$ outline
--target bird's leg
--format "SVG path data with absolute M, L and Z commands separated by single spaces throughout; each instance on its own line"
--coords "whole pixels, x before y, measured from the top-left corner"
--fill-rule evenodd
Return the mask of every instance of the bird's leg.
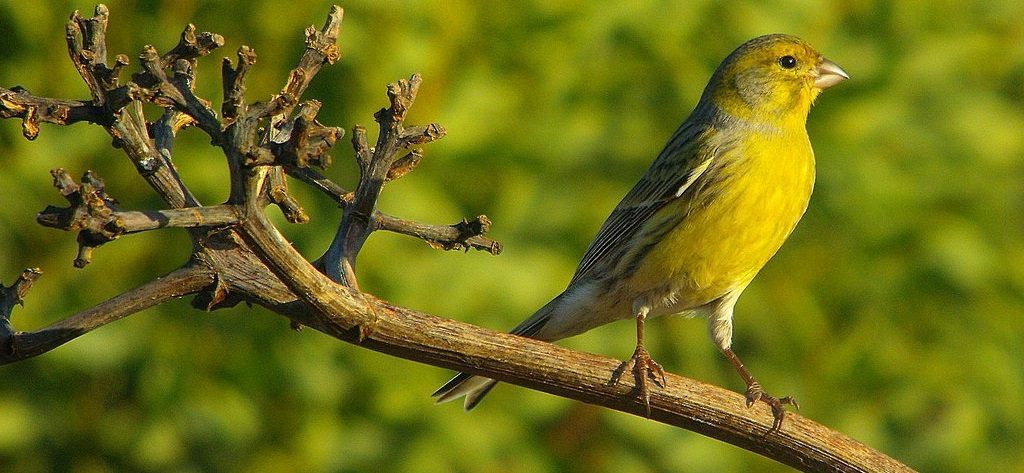
M 649 309 L 641 308 L 636 315 L 637 344 L 633 355 L 620 366 L 613 375 L 612 383 L 616 383 L 626 369 L 631 366 L 638 392 L 645 404 L 647 417 L 650 417 L 650 392 L 648 382 L 648 378 L 663 387 L 666 385 L 665 373 L 661 365 L 653 360 L 643 345 L 644 322 Z
M 780 428 L 786 412 L 783 405 L 787 404 L 792 405 L 799 410 L 799 406 L 795 399 L 789 396 L 781 398 L 776 398 L 765 393 L 761 385 L 757 382 L 739 359 L 729 347 L 721 349 L 723 353 L 734 367 L 744 381 L 747 387 L 745 394 L 747 408 L 751 407 L 755 402 L 760 401 L 764 402 L 770 406 L 773 414 L 773 424 L 770 431 L 776 431 Z

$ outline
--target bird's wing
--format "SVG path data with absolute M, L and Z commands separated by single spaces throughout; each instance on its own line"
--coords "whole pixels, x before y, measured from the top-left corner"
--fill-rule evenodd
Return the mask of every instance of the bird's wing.
M 571 281 L 569 286 L 586 277 L 602 261 L 616 260 L 626 253 L 628 243 L 651 217 L 669 202 L 685 196 L 687 190 L 708 168 L 716 153 L 701 144 L 701 137 L 709 127 L 687 121 L 676 131 L 663 150 L 644 174 L 608 217 L 587 249 Z

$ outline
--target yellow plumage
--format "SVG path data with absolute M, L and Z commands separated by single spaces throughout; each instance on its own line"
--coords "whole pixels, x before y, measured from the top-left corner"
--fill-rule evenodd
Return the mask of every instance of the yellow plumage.
M 649 226 L 658 226 L 678 215 L 685 215 L 685 222 L 674 226 L 639 262 L 637 270 L 625 285 L 642 290 L 657 287 L 668 279 L 681 286 L 676 292 L 681 307 L 696 307 L 708 302 L 735 288 L 747 286 L 757 272 L 780 247 L 793 229 L 806 208 L 814 182 L 814 157 L 808 142 L 793 147 L 793 139 L 784 134 L 772 135 L 751 134 L 735 149 L 718 158 L 725 162 L 719 172 L 724 176 L 705 187 L 704 193 L 715 196 L 706 201 L 677 199 L 664 207 L 651 218 Z
M 544 340 L 558 340 L 622 318 L 637 319 L 637 348 L 630 360 L 642 398 L 649 403 L 648 380 L 664 374 L 642 346 L 645 318 L 677 313 L 707 316 L 712 339 L 746 382 L 748 404 L 761 400 L 771 405 L 777 429 L 784 415 L 783 405 L 795 401 L 767 396 L 731 350 L 733 308 L 741 292 L 787 239 L 807 207 L 814 180 L 814 155 L 804 126 L 808 112 L 820 91 L 847 78 L 847 74 L 804 42 L 789 35 L 767 35 L 746 42 L 727 57 L 713 75 L 695 109 L 672 136 L 661 153 L 606 220 L 591 243 L 566 290 L 514 329 L 512 333 Z M 473 407 L 496 382 L 462 373 L 437 391 L 438 403 L 466 395 L 466 409 Z

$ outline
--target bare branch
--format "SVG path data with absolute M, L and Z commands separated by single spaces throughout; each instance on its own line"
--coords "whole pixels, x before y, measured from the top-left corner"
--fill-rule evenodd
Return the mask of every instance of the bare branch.
M 287 183 L 283 169 L 279 167 L 273 167 L 269 173 L 267 183 L 269 187 L 269 192 L 270 201 L 281 209 L 289 223 L 307 223 L 310 219 L 308 215 L 298 202 L 292 197 L 288 193 Z
M 360 178 L 352 199 L 347 205 L 338 229 L 330 246 L 319 261 L 326 274 L 332 279 L 354 288 L 358 287 L 354 270 L 356 257 L 366 239 L 376 228 L 371 224 L 376 211 L 376 203 L 385 183 L 391 178 L 399 177 L 413 168 L 416 152 L 411 157 L 403 151 L 412 144 L 421 144 L 441 138 L 445 132 L 444 128 L 436 124 L 405 129 L 403 122 L 415 98 L 422 80 L 421 76 L 415 74 L 407 80 L 403 79 L 387 86 L 390 107 L 377 112 L 374 116 L 380 127 L 380 133 L 375 147 L 371 149 L 367 145 L 366 130 L 360 126 L 354 127 L 352 141 L 360 171 Z M 396 167 L 396 161 L 402 161 Z
M 90 171 L 85 172 L 79 186 L 62 168 L 51 170 L 55 186 L 70 204 L 66 209 L 49 206 L 37 215 L 37 220 L 40 224 L 69 231 L 78 231 L 79 255 L 74 262 L 75 266 L 81 268 L 90 262 L 92 249 L 115 239 L 125 232 L 124 224 L 114 215 L 117 210 L 115 206 L 116 201 L 106 194 L 103 180 Z
M 338 5 L 332 5 L 324 24 L 319 31 L 312 26 L 308 27 L 305 32 L 305 38 L 306 49 L 300 58 L 294 71 L 302 71 L 301 76 L 290 76 L 284 90 L 298 97 L 302 95 L 310 82 L 324 64 L 332 64 L 340 58 L 340 50 L 337 45 L 337 41 L 339 34 L 344 12 Z
M 192 79 L 193 69 L 185 59 L 178 59 L 174 64 L 174 79 L 169 78 L 165 71 L 164 60 L 168 55 L 160 56 L 152 45 L 146 45 L 138 56 L 144 71 L 133 75 L 133 81 L 146 90 L 145 99 L 163 107 L 171 107 L 190 116 L 198 127 L 209 135 L 214 144 L 221 144 L 223 139 L 219 120 L 207 101 L 200 99 L 193 93 Z
M 361 173 L 369 172 L 369 167 L 372 157 L 372 152 L 368 144 L 367 135 L 367 131 L 364 126 L 356 125 L 353 129 L 352 144 Z
M 578 352 L 535 340 L 499 333 L 457 322 L 440 319 L 370 299 L 380 317 L 372 334 L 359 345 L 393 355 L 481 375 L 561 396 L 645 417 L 646 409 L 633 384 L 608 384 L 612 373 L 622 362 L 618 360 Z M 740 394 L 679 376 L 667 375 L 667 386 L 652 393 L 650 408 L 652 420 L 694 431 L 768 457 L 804 471 L 908 472 L 912 470 L 890 458 L 844 435 L 796 414 L 790 414 L 780 431 L 767 434 L 772 425 L 772 414 L 760 405 L 747 410 Z M 345 332 L 345 339 L 354 343 L 355 333 Z
M 242 226 L 243 234 L 254 250 L 292 291 L 314 310 L 285 312 L 292 320 L 342 340 L 395 356 L 484 376 L 569 398 L 641 416 L 646 415 L 647 409 L 631 383 L 608 383 L 621 361 L 566 349 L 541 341 L 500 333 L 402 308 L 332 283 L 311 267 L 297 262 L 301 259 L 263 215 L 253 214 Z M 894 460 L 856 441 L 796 414 L 790 414 L 780 430 L 767 434 L 774 422 L 771 413 L 761 407 L 747 409 L 741 394 L 678 376 L 667 375 L 667 386 L 652 393 L 650 404 L 650 419 L 684 428 L 739 446 L 805 471 L 913 471 Z M 371 330 L 360 330 L 368 324 Z
M 37 222 L 43 226 L 70 231 L 78 231 L 79 255 L 75 262 L 75 267 L 83 267 L 90 262 L 92 249 L 127 234 L 167 227 L 210 227 L 236 225 L 239 220 L 237 207 L 224 205 L 153 211 L 122 211 L 116 207 L 116 201 L 106 193 L 103 180 L 89 170 L 84 174 L 81 185 L 75 183 L 65 170 L 59 168 L 50 172 L 54 178 L 54 184 L 69 203 L 69 207 L 48 206 L 36 216 Z
M 352 288 L 340 287 L 315 269 L 303 258 L 268 220 L 259 207 L 250 201 L 245 208 L 245 215 L 239 228 L 240 236 L 249 243 L 252 250 L 269 269 L 295 294 L 308 292 L 307 297 L 315 301 L 313 305 L 315 309 L 312 320 L 316 320 L 331 326 L 339 327 L 343 331 L 374 323 L 376 318 L 372 310 L 367 312 L 365 303 L 357 300 L 362 294 Z M 348 296 L 338 297 L 339 291 Z M 305 319 L 298 322 L 306 324 Z
M 222 72 L 224 99 L 222 106 L 222 114 L 226 123 L 233 122 L 240 114 L 245 113 L 247 106 L 244 95 L 246 89 L 244 83 L 246 76 L 256 60 L 256 53 L 249 47 L 244 45 L 239 48 L 237 55 L 238 59 L 236 67 L 232 69 L 229 57 L 222 60 Z
M 424 240 L 433 247 L 446 250 L 465 250 L 472 249 L 486 251 L 494 255 L 500 254 L 503 248 L 501 243 L 484 236 L 489 230 L 491 222 L 485 215 L 451 225 L 434 225 L 404 220 L 377 210 L 375 214 L 374 229 L 395 232 Z M 303 168 L 285 167 L 288 174 L 320 190 L 331 198 L 340 206 L 344 208 L 352 201 L 353 193 L 344 189 L 315 171 Z M 416 162 L 400 164 L 401 160 L 411 160 L 410 155 L 414 155 L 415 151 L 396 161 L 389 173 L 395 172 L 397 166 L 414 166 Z
M 179 228 L 218 227 L 236 225 L 239 221 L 236 207 L 228 205 L 218 205 L 177 209 L 133 211 L 112 211 L 112 220 L 118 221 L 120 226 L 124 229 L 123 234 L 128 234 L 157 229 L 175 227 Z M 47 213 L 52 211 L 48 209 L 37 216 L 37 220 L 41 225 L 49 227 L 70 230 L 65 228 L 62 215 L 52 215 Z
M 446 226 L 430 225 L 400 219 L 377 212 L 376 217 L 377 228 L 415 237 L 425 241 L 435 248 L 447 250 L 467 250 L 472 249 L 486 251 L 494 255 L 500 254 L 503 248 L 500 243 L 484 236 L 489 229 L 491 222 L 486 216 L 482 215 L 472 220 L 464 220 L 455 224 Z
M 121 61 L 117 61 L 119 65 L 112 69 L 106 67 L 107 52 L 105 42 L 106 29 L 109 17 L 109 11 L 105 5 L 96 5 L 93 18 L 83 18 L 76 10 L 72 15 L 66 26 L 66 40 L 70 58 L 89 88 L 95 105 L 102 106 L 106 104 L 106 92 L 116 87 L 117 79 L 117 74 Z
M 103 109 L 92 104 L 79 101 L 53 99 L 34 96 L 22 88 L 7 89 L 0 87 L 0 118 L 21 118 L 23 135 L 29 140 L 33 140 L 38 136 L 40 123 L 48 123 L 60 125 L 67 125 L 83 121 L 103 124 L 108 121 L 108 116 L 104 113 Z
M 295 67 L 289 74 L 288 80 L 280 93 L 272 97 L 270 101 L 254 104 L 250 112 L 254 116 L 263 117 L 286 116 L 290 113 L 314 77 L 325 63 L 332 64 L 340 58 L 340 51 L 336 43 L 340 30 L 344 10 L 335 4 L 330 11 L 324 25 L 319 31 L 312 26 L 308 27 L 305 32 L 306 37 L 305 41 L 306 49 Z
M 38 356 L 92 330 L 171 299 L 199 292 L 214 282 L 214 273 L 197 265 L 177 270 L 163 277 L 121 294 L 95 306 L 33 332 L 16 332 L 11 336 L 0 354 L 0 365 Z
M 122 86 L 118 85 L 119 72 L 128 62 L 128 57 L 118 54 L 114 67 L 107 67 L 105 36 L 109 12 L 105 6 L 97 5 L 93 18 L 84 18 L 76 11 L 68 22 L 66 28 L 66 40 L 70 58 L 92 94 L 91 112 L 97 116 L 88 120 L 103 125 L 112 138 L 114 147 L 122 149 L 146 181 L 172 208 L 195 204 L 195 200 L 175 172 L 169 169 L 169 162 L 157 149 L 149 135 L 140 100 L 152 100 L 153 93 L 133 83 Z M 26 136 L 32 137 L 30 130 L 26 130 Z M 161 69 L 150 65 L 149 70 Z M 144 53 L 146 61 L 150 57 Z
M 342 208 L 350 202 L 353 196 L 352 192 L 346 190 L 316 171 L 311 169 L 285 165 L 284 168 L 287 174 L 303 182 L 324 193 L 338 204 Z

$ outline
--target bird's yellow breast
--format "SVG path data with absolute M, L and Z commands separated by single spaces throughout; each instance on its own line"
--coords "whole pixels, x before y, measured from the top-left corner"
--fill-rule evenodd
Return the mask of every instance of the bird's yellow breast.
M 685 215 L 642 259 L 631 279 L 630 286 L 638 289 L 647 300 L 672 300 L 671 308 L 682 310 L 698 307 L 726 294 L 745 287 L 781 246 L 792 231 L 806 209 L 814 183 L 814 156 L 805 131 L 801 127 L 798 133 L 754 133 L 724 154 L 707 182 L 689 199 L 678 199 L 660 210 L 649 223 L 653 225 Z

